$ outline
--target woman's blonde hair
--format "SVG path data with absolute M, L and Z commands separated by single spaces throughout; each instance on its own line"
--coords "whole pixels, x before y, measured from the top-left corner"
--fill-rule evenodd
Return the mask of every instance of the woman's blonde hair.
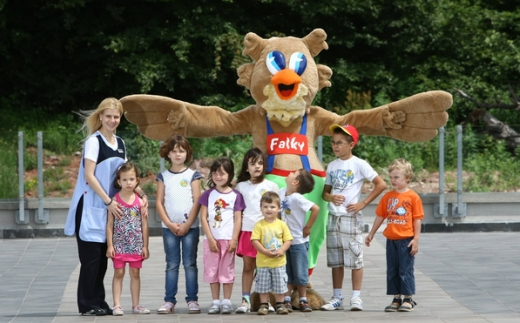
M 123 114 L 123 107 L 121 102 L 115 98 L 111 97 L 103 100 L 95 110 L 81 110 L 78 114 L 82 117 L 83 121 L 83 125 L 80 130 L 86 131 L 87 137 L 91 135 L 101 128 L 102 124 L 100 118 L 104 111 L 110 109 L 115 109 L 119 111 L 120 116 L 124 115 Z
M 414 174 L 413 172 L 413 168 L 410 162 L 403 158 L 398 158 L 400 159 L 396 159 L 389 165 L 388 170 L 389 173 L 396 169 L 404 171 L 405 176 L 407 180 L 408 181 L 409 181 L 413 178 Z

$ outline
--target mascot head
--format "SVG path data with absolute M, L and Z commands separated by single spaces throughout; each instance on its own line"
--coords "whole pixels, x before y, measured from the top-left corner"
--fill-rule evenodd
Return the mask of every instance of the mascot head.
M 324 49 L 329 49 L 326 40 L 326 33 L 321 29 L 316 29 L 304 38 L 289 37 L 264 39 L 253 33 L 249 33 L 245 36 L 243 56 L 249 56 L 253 59 L 253 63 L 245 64 L 239 67 L 238 72 L 239 78 L 237 83 L 249 89 L 253 98 L 266 112 L 269 120 L 279 122 L 282 126 L 287 126 L 307 113 L 311 103 L 320 89 L 332 85 L 329 80 L 333 73 L 329 67 L 315 63 L 314 58 Z

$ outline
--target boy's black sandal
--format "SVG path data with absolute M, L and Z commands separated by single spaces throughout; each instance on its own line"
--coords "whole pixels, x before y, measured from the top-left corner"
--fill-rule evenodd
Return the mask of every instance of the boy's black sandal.
M 402 303 L 402 299 L 400 297 L 396 297 L 391 301 L 393 302 L 389 305 L 385 307 L 385 312 L 395 312 L 398 310 Z
M 299 304 L 299 308 L 301 312 L 312 312 L 312 308 L 311 307 L 307 301 L 300 301 Z
M 285 308 L 287 309 L 289 313 L 293 312 L 293 310 L 292 303 L 289 301 L 285 301 L 284 304 Z
M 413 309 L 417 303 L 410 297 L 406 297 L 408 298 L 404 298 L 402 303 L 398 310 L 398 311 L 403 312 L 409 312 L 413 310 Z

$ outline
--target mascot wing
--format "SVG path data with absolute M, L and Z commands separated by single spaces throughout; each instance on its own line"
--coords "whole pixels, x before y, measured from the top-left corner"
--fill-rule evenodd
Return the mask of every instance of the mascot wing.
M 137 125 L 138 129 L 145 137 L 156 140 L 166 140 L 173 134 L 180 134 L 187 137 L 206 137 L 227 136 L 235 134 L 244 134 L 251 133 L 250 124 L 254 112 L 252 107 L 241 110 L 235 114 L 215 106 L 201 106 L 162 96 L 146 95 L 130 95 L 121 99 L 127 120 L 133 124 Z
M 333 124 L 351 124 L 355 126 L 360 134 L 374 136 L 388 136 L 399 140 L 411 142 L 420 142 L 433 139 L 437 134 L 439 128 L 445 125 L 448 120 L 448 115 L 445 111 L 450 108 L 452 104 L 452 97 L 450 93 L 442 91 L 430 91 L 417 94 L 395 102 L 375 108 L 364 110 L 355 110 L 350 112 L 343 116 L 339 116 L 333 113 L 320 108 L 314 110 L 318 119 L 322 121 L 317 125 L 317 131 L 318 135 L 330 135 L 329 125 Z
M 175 107 L 182 108 L 184 102 L 161 96 L 145 95 L 130 95 L 121 99 L 126 119 L 133 124 L 137 125 L 138 129 L 145 137 L 156 140 L 165 140 L 175 133 L 182 133 L 182 129 L 174 129 L 168 119 L 170 113 Z
M 430 91 L 428 92 L 420 93 L 404 99 L 388 104 L 388 109 L 390 113 L 395 114 L 401 112 L 405 114 L 405 120 L 397 124 L 389 123 L 385 126 L 388 136 L 397 139 L 412 142 L 426 141 L 434 138 L 437 134 L 437 129 L 445 125 L 449 119 L 446 110 L 450 108 L 453 102 L 451 93 L 441 91 Z

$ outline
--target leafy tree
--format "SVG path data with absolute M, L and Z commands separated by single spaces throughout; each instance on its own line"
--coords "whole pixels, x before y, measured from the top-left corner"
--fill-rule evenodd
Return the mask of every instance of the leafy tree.
M 327 31 L 330 49 L 321 53 L 316 59 L 333 69 L 332 86 L 318 95 L 315 103 L 331 110 L 343 104 L 348 92 L 371 93 L 373 107 L 426 90 L 459 88 L 475 95 L 480 101 L 507 100 L 507 84 L 515 83 L 519 70 L 519 7 L 510 1 L 448 0 L 393 0 L 335 0 L 327 1 L 265 0 L 239 1 L 235 0 L 199 1 L 164 0 L 114 1 L 90 0 L 1 0 L 0 5 L 0 53 L 5 61 L 0 66 L 0 106 L 14 111 L 2 119 L 20 120 L 17 114 L 22 111 L 48 118 L 56 113 L 95 107 L 104 97 L 143 93 L 164 95 L 195 103 L 217 105 L 233 110 L 240 109 L 252 102 L 243 88 L 236 84 L 236 68 L 250 59 L 241 55 L 243 36 L 252 31 L 263 37 L 291 35 L 301 37 L 318 27 Z M 462 122 L 473 108 L 471 103 L 456 99 L 454 106 L 449 112 L 454 123 Z M 518 118 L 505 113 L 504 118 L 518 124 Z

